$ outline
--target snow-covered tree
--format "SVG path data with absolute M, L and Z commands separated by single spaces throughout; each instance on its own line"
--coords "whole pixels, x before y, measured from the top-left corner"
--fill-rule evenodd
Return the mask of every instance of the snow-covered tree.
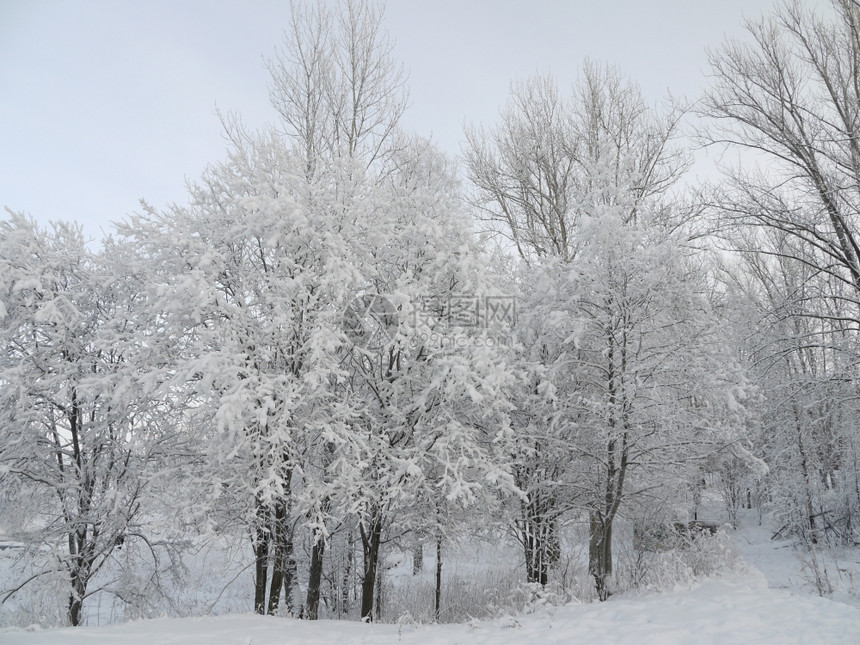
M 325 551 L 332 534 L 355 523 L 363 548 L 362 617 L 372 616 L 380 548 L 394 520 L 400 530 L 418 530 L 427 525 L 427 504 L 469 504 L 510 483 L 505 464 L 498 465 L 493 440 L 507 431 L 505 391 L 511 378 L 498 352 L 484 311 L 486 296 L 496 295 L 482 268 L 459 204 L 452 167 L 427 141 L 400 135 L 384 167 L 369 167 L 347 155 L 319 162 L 309 176 L 304 159 L 273 130 L 254 136 L 229 128 L 234 144 L 228 160 L 212 166 L 192 188 L 190 205 L 137 216 L 123 230 L 153 264 L 150 305 L 164 334 L 175 343 L 174 385 L 192 391 L 203 450 L 214 465 L 209 477 L 215 488 L 247 502 L 241 513 L 251 531 L 257 565 L 255 600 L 256 611 L 276 611 L 280 587 L 291 575 L 292 528 L 303 525 L 310 533 L 311 552 L 305 612 L 312 619 L 318 615 Z
M 486 318 L 487 297 L 498 296 L 478 261 L 479 257 L 453 191 L 453 177 L 443 158 L 426 142 L 416 141 L 407 146 L 394 167 L 376 189 L 361 252 L 356 254 L 364 280 L 361 297 L 387 302 L 397 323 L 390 328 L 388 336 L 378 343 L 354 343 L 350 355 L 353 389 L 359 403 L 354 436 L 358 459 L 343 465 L 347 470 L 338 473 L 337 482 L 355 487 L 346 492 L 358 514 L 365 556 L 362 615 L 367 617 L 372 609 L 374 576 L 381 539 L 392 523 L 420 528 L 435 516 L 417 502 L 469 505 L 491 490 L 509 484 L 505 466 L 497 464 L 492 442 L 507 431 L 506 392 L 512 376 L 493 344 L 499 341 Z
M 686 167 L 686 156 L 673 144 L 680 114 L 674 108 L 662 115 L 647 105 L 636 86 L 612 69 L 588 63 L 571 99 L 562 99 L 551 80 L 538 78 L 516 87 L 499 127 L 492 132 L 470 130 L 467 163 L 474 190 L 474 205 L 531 268 L 520 325 L 528 377 L 514 420 L 519 420 L 519 483 L 528 495 L 516 524 L 526 557 L 530 580 L 545 582 L 547 563 L 558 557 L 554 527 L 563 513 L 575 507 L 588 513 L 590 529 L 590 568 L 600 599 L 607 598 L 612 567 L 612 524 L 624 501 L 639 489 L 650 485 L 662 466 L 679 462 L 679 446 L 701 446 L 680 453 L 689 457 L 732 441 L 732 424 L 720 439 L 717 418 L 730 422 L 740 383 L 734 366 L 717 353 L 718 340 L 702 273 L 684 243 L 668 191 Z M 629 481 L 637 469 L 643 473 L 640 480 Z
M 165 410 L 155 396 L 155 380 L 145 378 L 140 366 L 152 360 L 147 340 L 138 324 L 141 285 L 134 274 L 121 264 L 119 248 L 109 240 L 98 254 L 88 250 L 79 228 L 59 223 L 46 230 L 19 214 L 0 222 L 0 429 L 0 480 L 5 489 L 19 491 L 18 530 L 36 562 L 33 574 L 19 586 L 4 592 L 4 601 L 28 582 L 59 572 L 65 578 L 68 598 L 67 619 L 74 626 L 83 620 L 85 599 L 97 591 L 89 583 L 109 561 L 115 549 L 129 539 L 144 538 L 142 514 L 154 466 L 169 452 L 171 435 L 163 430 Z
M 578 258 L 571 263 L 554 300 L 547 303 L 557 321 L 554 331 L 562 349 L 551 365 L 552 381 L 558 388 L 571 381 L 558 405 L 568 411 L 562 418 L 575 429 L 574 451 L 578 453 L 579 479 L 590 524 L 590 568 L 600 599 L 606 598 L 612 569 L 612 526 L 620 508 L 640 491 L 677 477 L 685 462 L 731 447 L 744 427 L 743 379 L 729 349 L 722 343 L 701 273 L 680 244 L 660 228 L 642 222 L 625 224 L 611 208 L 587 217 L 580 231 L 583 246 Z
M 300 600 L 288 597 L 295 583 L 291 528 L 304 509 L 294 509 L 294 488 L 321 440 L 346 418 L 338 412 L 335 384 L 345 376 L 336 353 L 341 334 L 341 314 L 352 291 L 354 276 L 346 251 L 351 218 L 330 197 L 327 184 L 315 185 L 305 181 L 301 160 L 290 154 L 273 131 L 253 137 L 233 127 L 233 148 L 227 161 L 211 166 L 200 182 L 192 186 L 190 205 L 135 218 L 126 230 L 146 256 L 156 259 L 161 282 L 150 287 L 151 305 L 166 332 L 180 344 L 175 365 L 177 386 L 193 388 L 216 431 L 201 437 L 210 460 L 221 467 L 215 473 L 216 486 L 243 492 L 248 503 L 244 517 L 251 530 L 256 561 L 255 610 L 276 612 L 283 586 L 288 608 Z M 269 579 L 270 560 L 275 563 Z
M 749 357 L 762 396 L 755 408 L 759 421 L 752 437 L 755 452 L 770 468 L 766 477 L 757 482 L 756 503 L 775 520 L 774 531 L 784 537 L 793 537 L 811 559 L 811 567 L 819 591 L 826 594 L 831 584 L 817 550 L 828 544 L 853 543 L 856 539 L 856 517 L 858 510 L 856 454 L 857 434 L 851 420 L 856 412 L 858 400 L 855 384 L 856 337 L 850 303 L 837 292 L 854 288 L 820 273 L 803 259 L 806 251 L 798 240 L 782 232 L 746 229 L 728 236 L 742 253 L 724 271 L 734 297 L 745 304 L 735 317 L 743 350 Z
M 393 519 L 407 529 L 403 514 L 421 515 L 413 509 L 418 498 L 471 500 L 474 493 L 463 482 L 490 468 L 489 451 L 479 446 L 480 422 L 502 413 L 488 375 L 496 360 L 490 349 L 472 347 L 472 328 L 464 332 L 447 322 L 437 305 L 463 295 L 472 303 L 489 294 L 479 280 L 468 228 L 456 219 L 460 210 L 450 164 L 430 144 L 397 130 L 406 102 L 404 74 L 392 55 L 392 44 L 382 26 L 382 9 L 373 3 L 355 1 L 333 9 L 320 5 L 313 9 L 295 8 L 282 50 L 268 63 L 272 76 L 271 99 L 281 118 L 285 140 L 303 161 L 305 177 L 318 191 L 315 203 L 307 206 L 316 217 L 341 213 L 355 234 L 340 251 L 356 273 L 352 304 L 343 310 L 347 344 L 341 353 L 349 379 L 335 384 L 344 425 L 320 444 L 303 495 L 314 509 L 308 615 L 316 618 L 324 551 L 330 532 L 354 519 L 363 549 L 361 616 L 371 617 L 380 546 Z M 453 410 L 464 402 L 464 391 L 484 398 L 482 414 Z M 502 417 L 493 422 L 505 429 Z
M 305 178 L 333 197 L 333 202 L 323 198 L 322 208 L 348 213 L 356 206 L 356 190 L 371 185 L 366 178 L 385 163 L 394 147 L 399 120 L 406 106 L 404 75 L 392 56 L 392 44 L 382 26 L 383 8 L 364 0 L 346 2 L 335 9 L 319 4 L 312 8 L 293 5 L 289 30 L 285 31 L 284 46 L 268 63 L 272 78 L 270 93 L 272 104 L 279 113 L 285 141 L 302 161 Z M 313 539 L 307 599 L 307 616 L 317 618 L 323 560 L 328 533 L 326 521 L 331 502 L 329 493 L 323 492 L 314 504 Z M 321 490 L 326 490 L 331 453 L 328 446 L 319 455 L 317 474 Z

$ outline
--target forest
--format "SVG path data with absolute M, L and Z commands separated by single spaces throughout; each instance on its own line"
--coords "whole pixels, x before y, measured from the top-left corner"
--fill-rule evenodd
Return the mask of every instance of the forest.
M 338 5 L 294 5 L 281 50 L 267 61 L 275 121 L 251 132 L 236 114 L 221 115 L 228 150 L 188 186 L 187 202 L 126 214 L 107 238 L 92 242 L 74 221 L 41 225 L 26 214 L 8 211 L 0 220 L 0 551 L 0 627 L 33 623 L 68 625 L 241 610 L 307 619 L 397 620 L 392 598 L 409 594 L 409 584 L 391 579 L 392 561 L 407 562 L 416 575 L 433 563 L 417 620 L 466 622 L 445 600 L 445 556 L 466 543 L 475 570 L 500 542 L 515 574 L 506 597 L 476 601 L 489 607 L 525 593 L 531 598 L 593 601 L 730 567 L 723 537 L 743 511 L 793 546 L 822 597 L 856 583 L 840 578 L 839 556 L 860 540 L 860 2 L 831 0 L 824 11 L 795 0 L 748 24 L 748 37 L 710 52 L 709 90 L 693 100 L 651 103 L 622 69 L 586 60 L 576 80 L 540 75 L 515 80 L 496 122 L 466 125 L 459 159 L 447 157 L 428 139 L 398 125 L 409 103 L 406 73 L 394 56 L 381 4 L 352 0 Z M 721 150 L 722 172 L 701 183 L 690 178 L 695 152 Z M 669 542 L 690 547 L 668 565 Z

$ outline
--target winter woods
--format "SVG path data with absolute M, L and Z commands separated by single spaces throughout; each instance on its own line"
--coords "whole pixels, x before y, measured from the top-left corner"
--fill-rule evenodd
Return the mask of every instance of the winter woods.
M 15 578 L 0 590 L 4 604 L 37 588 L 59 597 L 68 624 L 85 622 L 88 599 L 107 593 L 132 606 L 126 568 L 147 561 L 146 593 L 171 594 L 165 572 L 178 572 L 187 544 L 226 544 L 240 554 L 250 610 L 315 619 L 322 617 L 384 618 L 385 555 L 436 547 L 435 618 L 440 618 L 443 553 L 460 535 L 516 542 L 522 581 L 543 587 L 562 580 L 562 563 L 582 553 L 593 597 L 605 601 L 614 591 L 619 527 L 696 519 L 703 484 L 721 491 L 732 522 L 741 504 L 756 505 L 810 553 L 822 594 L 831 582 L 816 558 L 825 544 L 856 544 L 860 509 L 856 371 L 858 348 L 860 137 L 860 5 L 838 0 L 825 18 L 795 3 L 748 27 L 753 40 L 712 52 L 713 84 L 695 108 L 651 104 L 622 70 L 588 61 L 568 90 L 548 75 L 515 81 L 497 123 L 467 126 L 460 167 L 421 135 L 400 128 L 409 93 L 377 4 L 361 1 L 294 8 L 281 51 L 267 61 L 275 120 L 266 130 L 250 132 L 235 117 L 222 117 L 229 150 L 189 186 L 187 202 L 160 209 L 144 205 L 97 248 L 68 223 L 45 227 L 11 212 L 0 224 L 0 478 L 4 531 L 24 544 Z M 711 186 L 692 186 L 690 126 L 694 118 L 702 143 L 756 151 Z

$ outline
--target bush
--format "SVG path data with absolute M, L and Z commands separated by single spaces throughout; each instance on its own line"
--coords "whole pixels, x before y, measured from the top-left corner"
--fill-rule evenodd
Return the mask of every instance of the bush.
M 672 548 L 661 550 L 627 549 L 619 553 L 615 577 L 615 583 L 619 591 L 635 590 L 668 591 L 679 585 L 687 585 L 702 577 L 715 576 L 742 569 L 742 559 L 739 553 L 732 545 L 726 531 L 718 531 L 715 535 L 701 534 L 692 539 L 677 536 L 672 543 Z

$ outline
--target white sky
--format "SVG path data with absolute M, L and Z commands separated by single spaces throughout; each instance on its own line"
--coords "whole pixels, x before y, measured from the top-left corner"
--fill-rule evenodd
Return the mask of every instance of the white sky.
M 158 207 L 185 200 L 185 179 L 198 177 L 205 165 L 222 157 L 225 147 L 215 109 L 237 111 L 252 128 L 276 118 L 268 102 L 267 77 L 261 58 L 273 54 L 289 16 L 289 0 L 0 0 L 0 205 L 31 214 L 39 220 L 68 219 L 82 222 L 88 235 L 98 237 L 110 222 L 136 210 L 141 197 Z M 458 154 L 463 122 L 493 124 L 506 99 L 511 81 L 538 72 L 551 72 L 563 87 L 574 81 L 585 57 L 613 62 L 640 84 L 654 102 L 667 93 L 694 98 L 706 83 L 706 47 L 715 47 L 727 36 L 743 36 L 742 16 L 757 17 L 773 5 L 769 0 L 389 0 L 385 22 L 409 76 L 411 105 L 404 125 L 434 139 L 448 154 Z

